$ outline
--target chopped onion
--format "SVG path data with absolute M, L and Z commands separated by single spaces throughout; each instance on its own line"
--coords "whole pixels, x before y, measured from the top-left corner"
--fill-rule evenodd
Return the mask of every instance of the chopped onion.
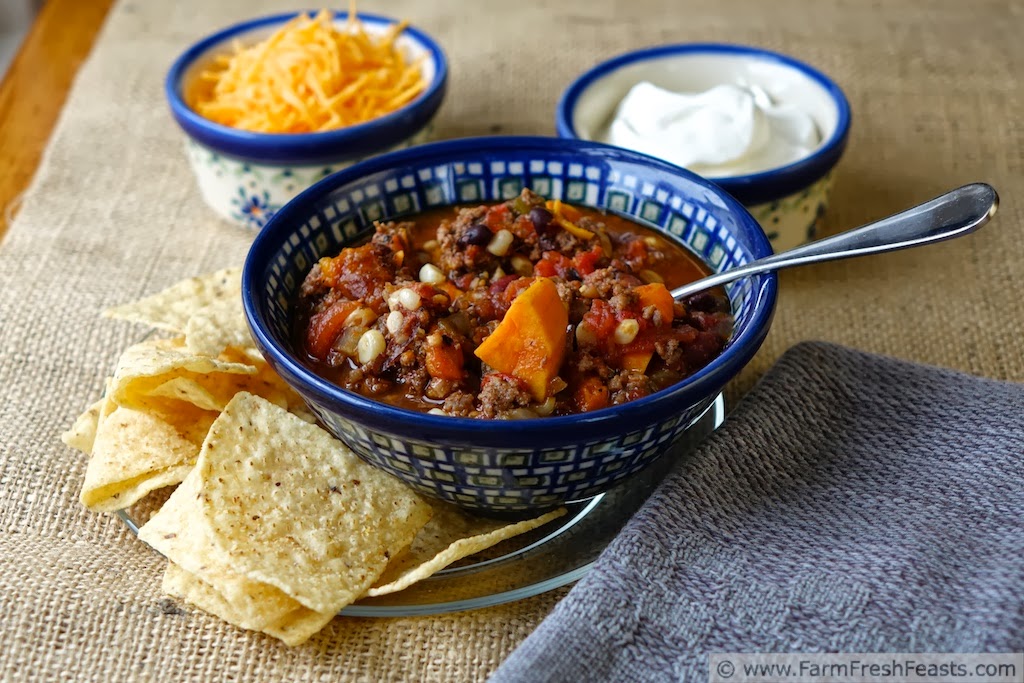
M 544 402 L 534 407 L 534 411 L 539 415 L 543 417 L 550 416 L 554 410 L 556 405 L 555 398 L 552 396 L 547 398 Z
M 644 269 L 638 272 L 638 276 L 645 282 L 649 284 L 656 283 L 664 284 L 664 280 L 662 276 L 650 269 Z
M 525 277 L 533 274 L 533 264 L 526 258 L 520 255 L 516 255 L 511 258 L 511 264 L 516 273 Z
M 506 255 L 513 241 L 514 237 L 512 233 L 506 229 L 502 229 L 495 234 L 487 246 L 487 250 L 495 256 L 502 257 Z

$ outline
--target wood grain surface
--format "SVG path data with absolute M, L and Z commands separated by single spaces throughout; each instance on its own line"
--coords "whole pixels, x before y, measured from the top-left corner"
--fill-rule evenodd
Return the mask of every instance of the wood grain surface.
M 0 154 L 4 160 L 0 167 L 0 239 L 6 233 L 9 218 L 16 214 L 19 197 L 31 181 L 76 73 L 90 50 L 113 0 L 49 0 L 42 8 L 0 86 Z

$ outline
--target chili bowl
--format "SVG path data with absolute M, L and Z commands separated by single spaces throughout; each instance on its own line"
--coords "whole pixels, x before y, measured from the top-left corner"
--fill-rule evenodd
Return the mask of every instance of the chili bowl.
M 260 230 L 281 206 L 317 181 L 360 160 L 387 151 L 406 148 L 428 140 L 433 130 L 432 122 L 446 95 L 448 68 L 444 51 L 432 37 L 413 27 L 406 27 L 394 44 L 410 62 L 418 61 L 426 85 L 422 93 L 395 111 L 363 123 L 329 131 L 311 133 L 275 134 L 246 131 L 218 124 L 194 112 L 186 102 L 184 93 L 217 56 L 229 52 L 235 40 L 246 46 L 264 39 L 299 14 L 292 12 L 242 22 L 205 37 L 187 49 L 171 66 L 165 82 L 165 92 L 173 117 L 184 133 L 186 152 L 203 198 L 213 211 L 227 221 L 252 230 Z M 358 17 L 368 35 L 381 35 L 393 27 L 399 20 L 360 12 Z M 348 20 L 348 12 L 337 12 L 333 21 L 340 26 Z
M 334 385 L 307 368 L 293 344 L 293 318 L 299 288 L 312 265 L 365 238 L 376 221 L 406 217 L 434 207 L 508 200 L 527 186 L 548 197 L 607 210 L 649 226 L 683 244 L 715 272 L 771 254 L 769 240 L 751 215 L 721 188 L 689 172 L 649 157 L 594 142 L 525 137 L 491 137 L 434 143 L 376 157 L 320 181 L 280 209 L 255 238 L 244 267 L 242 289 L 246 317 L 257 346 L 286 382 L 302 395 L 324 426 L 366 460 L 398 477 L 422 493 L 485 513 L 511 513 L 542 509 L 600 494 L 654 461 L 704 413 L 730 379 L 749 361 L 766 336 L 775 306 L 777 282 L 774 274 L 758 275 L 727 286 L 735 320 L 732 336 L 721 355 L 687 379 L 650 396 L 588 413 L 514 421 L 483 420 L 422 413 L 379 402 Z
M 751 46 L 709 43 L 694 43 L 657 46 L 626 53 L 594 66 L 573 82 L 562 94 L 556 110 L 556 129 L 561 138 L 599 140 L 622 99 L 635 84 L 645 81 L 674 92 L 702 92 L 718 85 L 729 84 L 759 88 L 773 101 L 797 106 L 813 119 L 821 140 L 808 156 L 787 164 L 743 175 L 708 177 L 742 202 L 763 227 L 777 252 L 787 250 L 815 237 L 820 220 L 827 208 L 835 168 L 845 149 L 851 122 L 850 106 L 840 86 L 819 70 L 790 56 Z

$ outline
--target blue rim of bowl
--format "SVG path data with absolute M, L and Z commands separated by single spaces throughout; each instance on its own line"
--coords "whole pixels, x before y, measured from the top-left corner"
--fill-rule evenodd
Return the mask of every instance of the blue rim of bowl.
M 748 56 L 796 69 L 823 87 L 833 100 L 837 108 L 837 123 L 832 135 L 810 156 L 790 164 L 751 174 L 707 179 L 721 187 L 748 206 L 778 199 L 803 189 L 824 176 L 839 160 L 846 146 L 851 122 L 850 105 L 843 91 L 833 80 L 817 69 L 790 56 L 757 47 L 724 43 L 683 43 L 653 47 L 625 53 L 598 64 L 573 81 L 561 96 L 556 109 L 556 132 L 562 138 L 581 139 L 572 123 L 572 114 L 579 98 L 594 82 L 629 64 L 683 54 L 707 53 Z
M 281 134 L 260 133 L 236 129 L 213 122 L 196 113 L 184 102 L 181 91 L 182 80 L 188 68 L 215 46 L 234 36 L 276 24 L 282 24 L 303 12 L 290 12 L 255 19 L 233 25 L 200 40 L 179 56 L 172 65 L 165 80 L 165 93 L 175 120 L 187 134 L 201 144 L 226 154 L 259 162 L 309 164 L 358 158 L 388 148 L 410 137 L 427 125 L 441 104 L 447 88 L 448 64 L 443 50 L 433 38 L 415 27 L 407 26 L 401 35 L 407 35 L 426 49 L 435 66 L 435 75 L 422 94 L 396 111 L 366 122 L 336 130 L 316 133 Z M 367 24 L 390 25 L 399 23 L 395 18 L 358 12 L 359 19 Z M 336 12 L 335 19 L 346 19 L 349 12 Z
M 740 227 L 748 234 L 756 259 L 773 253 L 763 229 L 739 202 L 700 176 L 652 157 L 597 142 L 540 137 L 494 136 L 435 142 L 381 155 L 341 170 L 309 187 L 277 212 L 256 237 L 245 260 L 242 277 L 242 299 L 247 322 L 257 345 L 286 373 L 301 382 L 305 391 L 324 404 L 340 404 L 380 422 L 401 424 L 411 433 L 429 433 L 461 443 L 487 447 L 542 445 L 567 428 L 588 428 L 587 438 L 621 431 L 662 418 L 707 398 L 713 398 L 727 382 L 747 364 L 766 337 L 774 312 L 777 294 L 777 275 L 773 273 L 751 276 L 761 287 L 753 287 L 751 295 L 760 300 L 751 322 L 741 337 L 732 339 L 723 353 L 702 369 L 674 385 L 645 398 L 588 413 L 528 420 L 529 430 L 523 421 L 506 421 L 431 415 L 385 404 L 341 388 L 316 374 L 266 331 L 270 328 L 255 297 L 263 291 L 262 272 L 280 244 L 279 233 L 290 234 L 308 218 L 308 205 L 337 188 L 367 176 L 413 162 L 437 159 L 448 154 L 522 152 L 534 148 L 540 151 L 582 152 L 592 156 L 636 163 L 673 176 L 680 176 L 714 193 L 736 217 Z

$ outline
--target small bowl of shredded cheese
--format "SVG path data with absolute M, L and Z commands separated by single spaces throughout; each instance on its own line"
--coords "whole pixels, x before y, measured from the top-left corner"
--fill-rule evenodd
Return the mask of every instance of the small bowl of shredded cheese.
M 315 15 L 288 13 L 243 22 L 204 38 L 184 52 L 171 67 L 164 85 L 174 118 L 187 135 L 187 153 L 205 201 L 221 218 L 258 231 L 283 204 L 317 181 L 364 158 L 429 140 L 434 118 L 444 98 L 447 84 L 447 61 L 441 47 L 426 34 L 402 21 L 381 16 L 324 10 Z

